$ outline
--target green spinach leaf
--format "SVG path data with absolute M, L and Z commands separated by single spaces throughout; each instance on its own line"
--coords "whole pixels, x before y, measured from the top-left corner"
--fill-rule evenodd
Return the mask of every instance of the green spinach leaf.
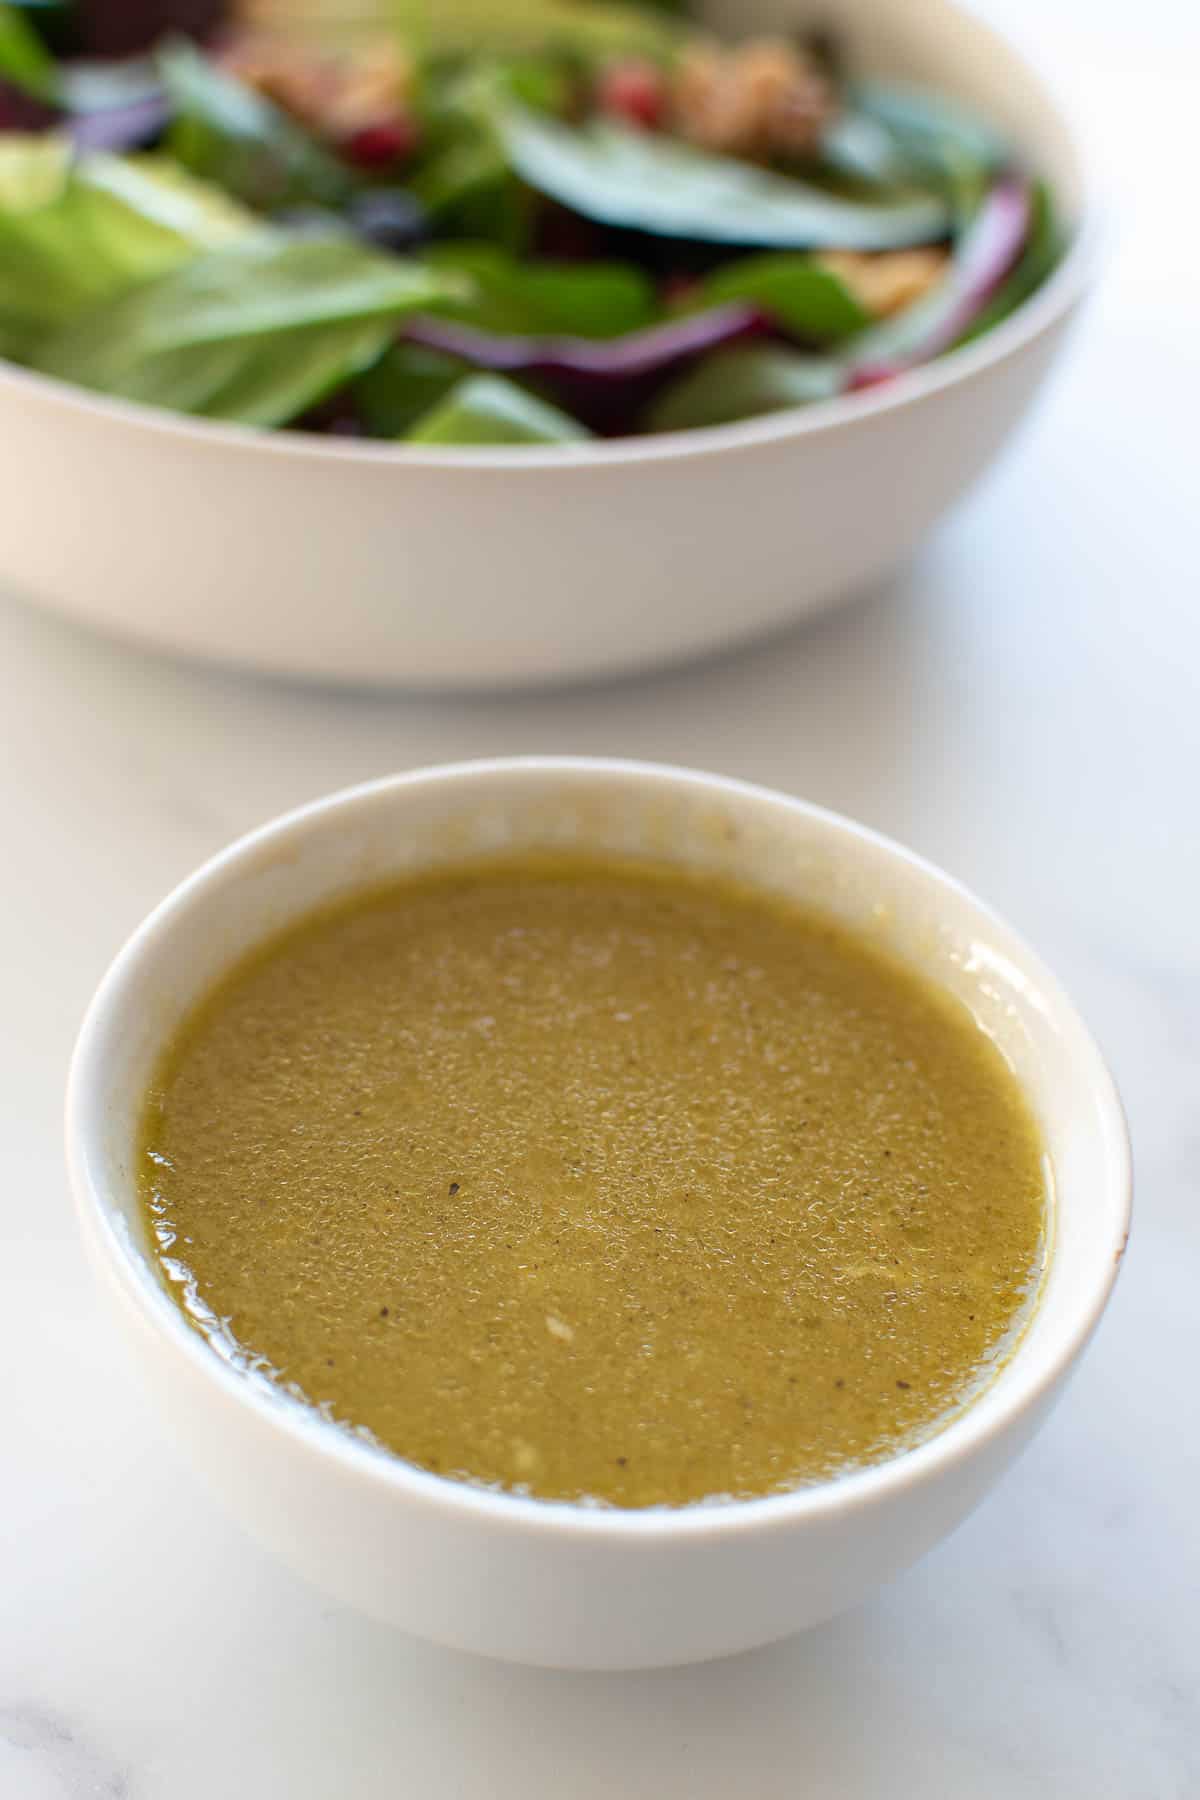
M 421 417 L 437 406 L 469 370 L 464 360 L 421 345 L 401 342 L 393 344 L 354 384 L 353 395 L 359 415 L 372 437 L 387 439 L 402 438 Z
M 501 113 L 498 124 L 512 166 L 533 189 L 594 220 L 663 237 L 781 249 L 832 248 L 882 250 L 939 240 L 948 234 L 952 221 L 944 200 L 929 194 L 900 194 L 890 199 L 857 200 L 730 158 L 709 154 L 684 143 L 602 120 L 574 130 L 515 107 Z
M 281 333 L 196 344 L 154 354 L 122 369 L 120 382 L 103 385 L 102 392 L 179 412 L 270 428 L 284 426 L 321 401 L 381 355 L 391 335 L 388 322 L 353 320 Z
M 832 359 L 812 358 L 774 346 L 750 346 L 722 351 L 701 362 L 667 389 L 652 406 L 645 424 L 654 433 L 717 425 L 828 399 L 842 390 L 843 372 Z
M 167 407 L 263 425 L 284 424 L 381 355 L 400 316 L 438 301 L 447 291 L 451 280 L 417 264 L 373 252 L 344 239 L 292 240 L 264 234 L 242 244 L 216 252 L 96 308 L 42 342 L 32 360 L 42 371 L 96 390 Z
M 481 194 L 487 195 L 508 176 L 507 162 L 496 141 L 486 137 L 459 137 L 445 143 L 424 161 L 409 183 L 412 189 L 430 214 L 443 214 L 461 206 Z
M 409 430 L 406 441 L 428 444 L 458 445 L 563 443 L 587 439 L 591 435 L 566 413 L 531 394 L 514 383 L 495 375 L 472 375 L 460 382 L 448 395 Z
M 870 317 L 840 277 L 803 254 L 780 252 L 732 261 L 713 273 L 702 283 L 696 306 L 709 306 L 735 300 L 750 302 L 771 316 L 785 331 L 814 344 L 835 344 L 867 326 Z
M 208 250 L 244 240 L 262 230 L 259 221 L 215 189 L 192 179 L 165 158 L 153 155 L 125 158 L 97 154 L 72 164 L 69 146 L 54 137 L 0 138 L 0 353 L 22 358 L 45 332 L 64 326 L 87 310 L 141 282 L 156 279 Z
M 227 74 L 185 42 L 178 41 L 161 51 L 157 62 L 162 82 L 176 113 L 166 141 L 171 152 L 182 165 L 200 177 L 219 183 L 229 194 L 262 212 L 309 201 L 337 206 L 351 190 L 353 181 L 349 171 L 279 108 Z
M 596 262 L 580 264 L 520 260 L 494 244 L 444 242 L 430 245 L 424 255 L 435 268 L 460 272 L 471 280 L 471 296 L 438 309 L 484 330 L 533 336 L 562 335 L 602 338 L 614 337 L 647 326 L 655 317 L 655 291 L 648 277 L 632 265 Z
M 59 94 L 59 79 L 55 61 L 36 32 L 17 8 L 0 0 L 0 79 L 48 104 L 54 104 Z

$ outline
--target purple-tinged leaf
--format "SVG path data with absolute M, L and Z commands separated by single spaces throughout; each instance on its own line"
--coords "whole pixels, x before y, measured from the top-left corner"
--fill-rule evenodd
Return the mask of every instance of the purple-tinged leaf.
M 159 136 L 169 122 L 171 109 L 164 93 L 147 93 L 124 104 L 75 115 L 68 121 L 67 130 L 76 148 L 81 152 L 104 151 L 121 153 L 145 146 Z
M 603 341 L 574 337 L 531 337 L 494 334 L 424 314 L 407 322 L 404 339 L 494 373 L 528 378 L 552 390 L 572 414 L 594 429 L 610 434 L 630 429 L 637 415 L 669 378 L 693 360 L 714 350 L 770 334 L 771 322 L 759 308 L 747 304 L 733 303 Z
M 961 238 L 947 273 L 928 295 L 901 315 L 861 335 L 852 348 L 848 364 L 848 386 L 855 390 L 875 386 L 939 355 L 955 344 L 970 328 L 1018 262 L 1028 238 L 1033 217 L 1032 187 L 1023 177 L 1012 175 L 1001 178 L 992 188 Z

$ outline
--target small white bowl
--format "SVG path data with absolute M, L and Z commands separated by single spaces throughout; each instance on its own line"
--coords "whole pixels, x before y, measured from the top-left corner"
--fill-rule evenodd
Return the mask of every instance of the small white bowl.
M 573 447 L 441 450 L 256 432 L 106 400 L 0 364 L 0 482 L 22 502 L 10 510 L 0 548 L 0 578 L 9 591 L 136 641 L 266 671 L 355 683 L 470 689 L 595 677 L 695 655 L 828 607 L 882 575 L 910 551 L 985 468 L 1027 408 L 1089 283 L 1094 233 L 1078 150 L 1058 108 L 1023 59 L 965 9 L 943 0 L 840 0 L 835 14 L 856 70 L 920 82 L 960 97 L 994 119 L 1049 178 L 1075 232 L 1072 248 L 1047 284 L 1014 317 L 982 339 L 876 391 L 726 427 Z M 829 14 L 827 0 L 785 0 L 753 8 L 727 0 L 707 10 L 732 33 L 797 26 Z
M 631 762 L 533 758 L 438 768 L 368 785 L 299 810 L 240 841 L 180 886 L 139 929 L 104 979 L 83 1025 L 71 1072 L 67 1114 L 68 1154 L 85 1240 L 172 1430 L 229 1507 L 262 1542 L 344 1601 L 441 1643 L 520 1661 L 564 1667 L 625 1668 L 703 1660 L 771 1641 L 854 1604 L 937 1542 L 972 1508 L 1041 1422 L 1100 1317 L 1122 1257 L 1130 1218 L 1130 1163 L 1121 1105 L 1099 1053 L 1065 994 L 1025 944 L 948 876 L 856 824 L 790 798 L 717 777 Z M 827 909 L 880 940 L 964 999 L 1010 1061 L 1039 1119 L 1054 1177 L 1051 1244 L 1040 1303 L 1015 1351 L 980 1397 L 928 1442 L 879 1466 L 785 1496 L 677 1510 L 598 1510 L 483 1491 L 427 1473 L 356 1439 L 226 1363 L 190 1326 L 156 1274 L 141 1220 L 133 1163 L 144 1094 L 161 1050 L 184 1014 L 246 950 L 335 895 L 475 853 L 551 845 L 652 856 L 724 872 Z

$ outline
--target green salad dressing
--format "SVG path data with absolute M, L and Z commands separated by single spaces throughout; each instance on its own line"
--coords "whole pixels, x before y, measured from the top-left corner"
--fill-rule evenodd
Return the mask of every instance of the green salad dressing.
M 1011 1073 L 966 1009 L 847 929 L 710 878 L 642 865 L 527 858 L 466 868 L 368 895 L 306 921 L 241 964 L 187 1021 L 160 1068 L 147 1104 L 140 1155 L 141 1193 L 165 1278 L 195 1324 L 231 1354 L 405 1459 L 437 1473 L 541 1496 L 637 1507 L 776 1493 L 889 1457 L 933 1432 L 985 1382 L 1029 1315 L 1042 1264 L 1048 1181 L 1037 1131 Z

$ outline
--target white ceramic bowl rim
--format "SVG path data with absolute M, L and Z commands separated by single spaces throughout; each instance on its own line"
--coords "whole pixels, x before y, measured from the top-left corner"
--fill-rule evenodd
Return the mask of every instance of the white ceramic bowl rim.
M 237 447 L 264 455 L 428 468 L 466 467 L 476 471 L 528 468 L 542 472 L 691 458 L 742 450 L 816 432 L 841 429 L 904 408 L 1004 361 L 1068 314 L 1087 291 L 1099 257 L 1102 232 L 1090 171 L 1071 111 L 1024 45 L 1013 37 L 1002 38 L 967 5 L 960 5 L 982 35 L 1013 45 L 1062 126 L 1078 173 L 1080 191 L 1070 242 L 1051 276 L 1005 320 L 979 338 L 875 388 L 724 425 L 636 437 L 557 445 L 430 447 L 380 441 L 327 438 L 294 430 L 275 431 L 192 416 L 105 396 L 0 360 L 0 380 L 40 392 L 66 409 L 77 407 L 137 428 L 149 429 L 218 451 Z
M 777 1529 L 873 1506 L 895 1492 L 979 1451 L 1049 1392 L 1083 1347 L 1102 1313 L 1122 1260 L 1129 1229 L 1131 1161 L 1123 1110 L 1112 1078 L 1070 1000 L 1037 956 L 996 915 L 961 884 L 892 840 L 824 808 L 752 784 L 668 765 L 605 758 L 532 756 L 477 760 L 426 768 L 361 784 L 293 810 L 238 840 L 178 885 L 145 920 L 114 960 L 88 1009 L 71 1063 L 66 1110 L 67 1155 L 84 1226 L 98 1234 L 111 1271 L 144 1320 L 270 1430 L 283 1432 L 310 1454 L 337 1461 L 345 1475 L 392 1489 L 399 1497 L 482 1519 L 506 1530 L 647 1543 Z M 281 1402 L 222 1361 L 193 1327 L 116 1225 L 94 1149 L 93 1113 L 104 1088 L 108 1024 L 151 945 L 233 868 L 340 811 L 384 792 L 466 776 L 519 774 L 523 770 L 641 777 L 695 785 L 712 793 L 787 804 L 819 822 L 907 865 L 920 878 L 960 897 L 1022 949 L 1024 962 L 1057 1015 L 1074 1024 L 1092 1064 L 1089 1073 L 1104 1136 L 1103 1159 L 1113 1197 L 1104 1278 L 1078 1307 L 1055 1357 L 1036 1369 L 1021 1341 L 986 1389 L 996 1402 L 986 1414 L 970 1404 L 929 1440 L 877 1465 L 790 1493 L 679 1508 L 624 1510 L 521 1497 L 434 1475 L 323 1421 L 313 1408 Z

